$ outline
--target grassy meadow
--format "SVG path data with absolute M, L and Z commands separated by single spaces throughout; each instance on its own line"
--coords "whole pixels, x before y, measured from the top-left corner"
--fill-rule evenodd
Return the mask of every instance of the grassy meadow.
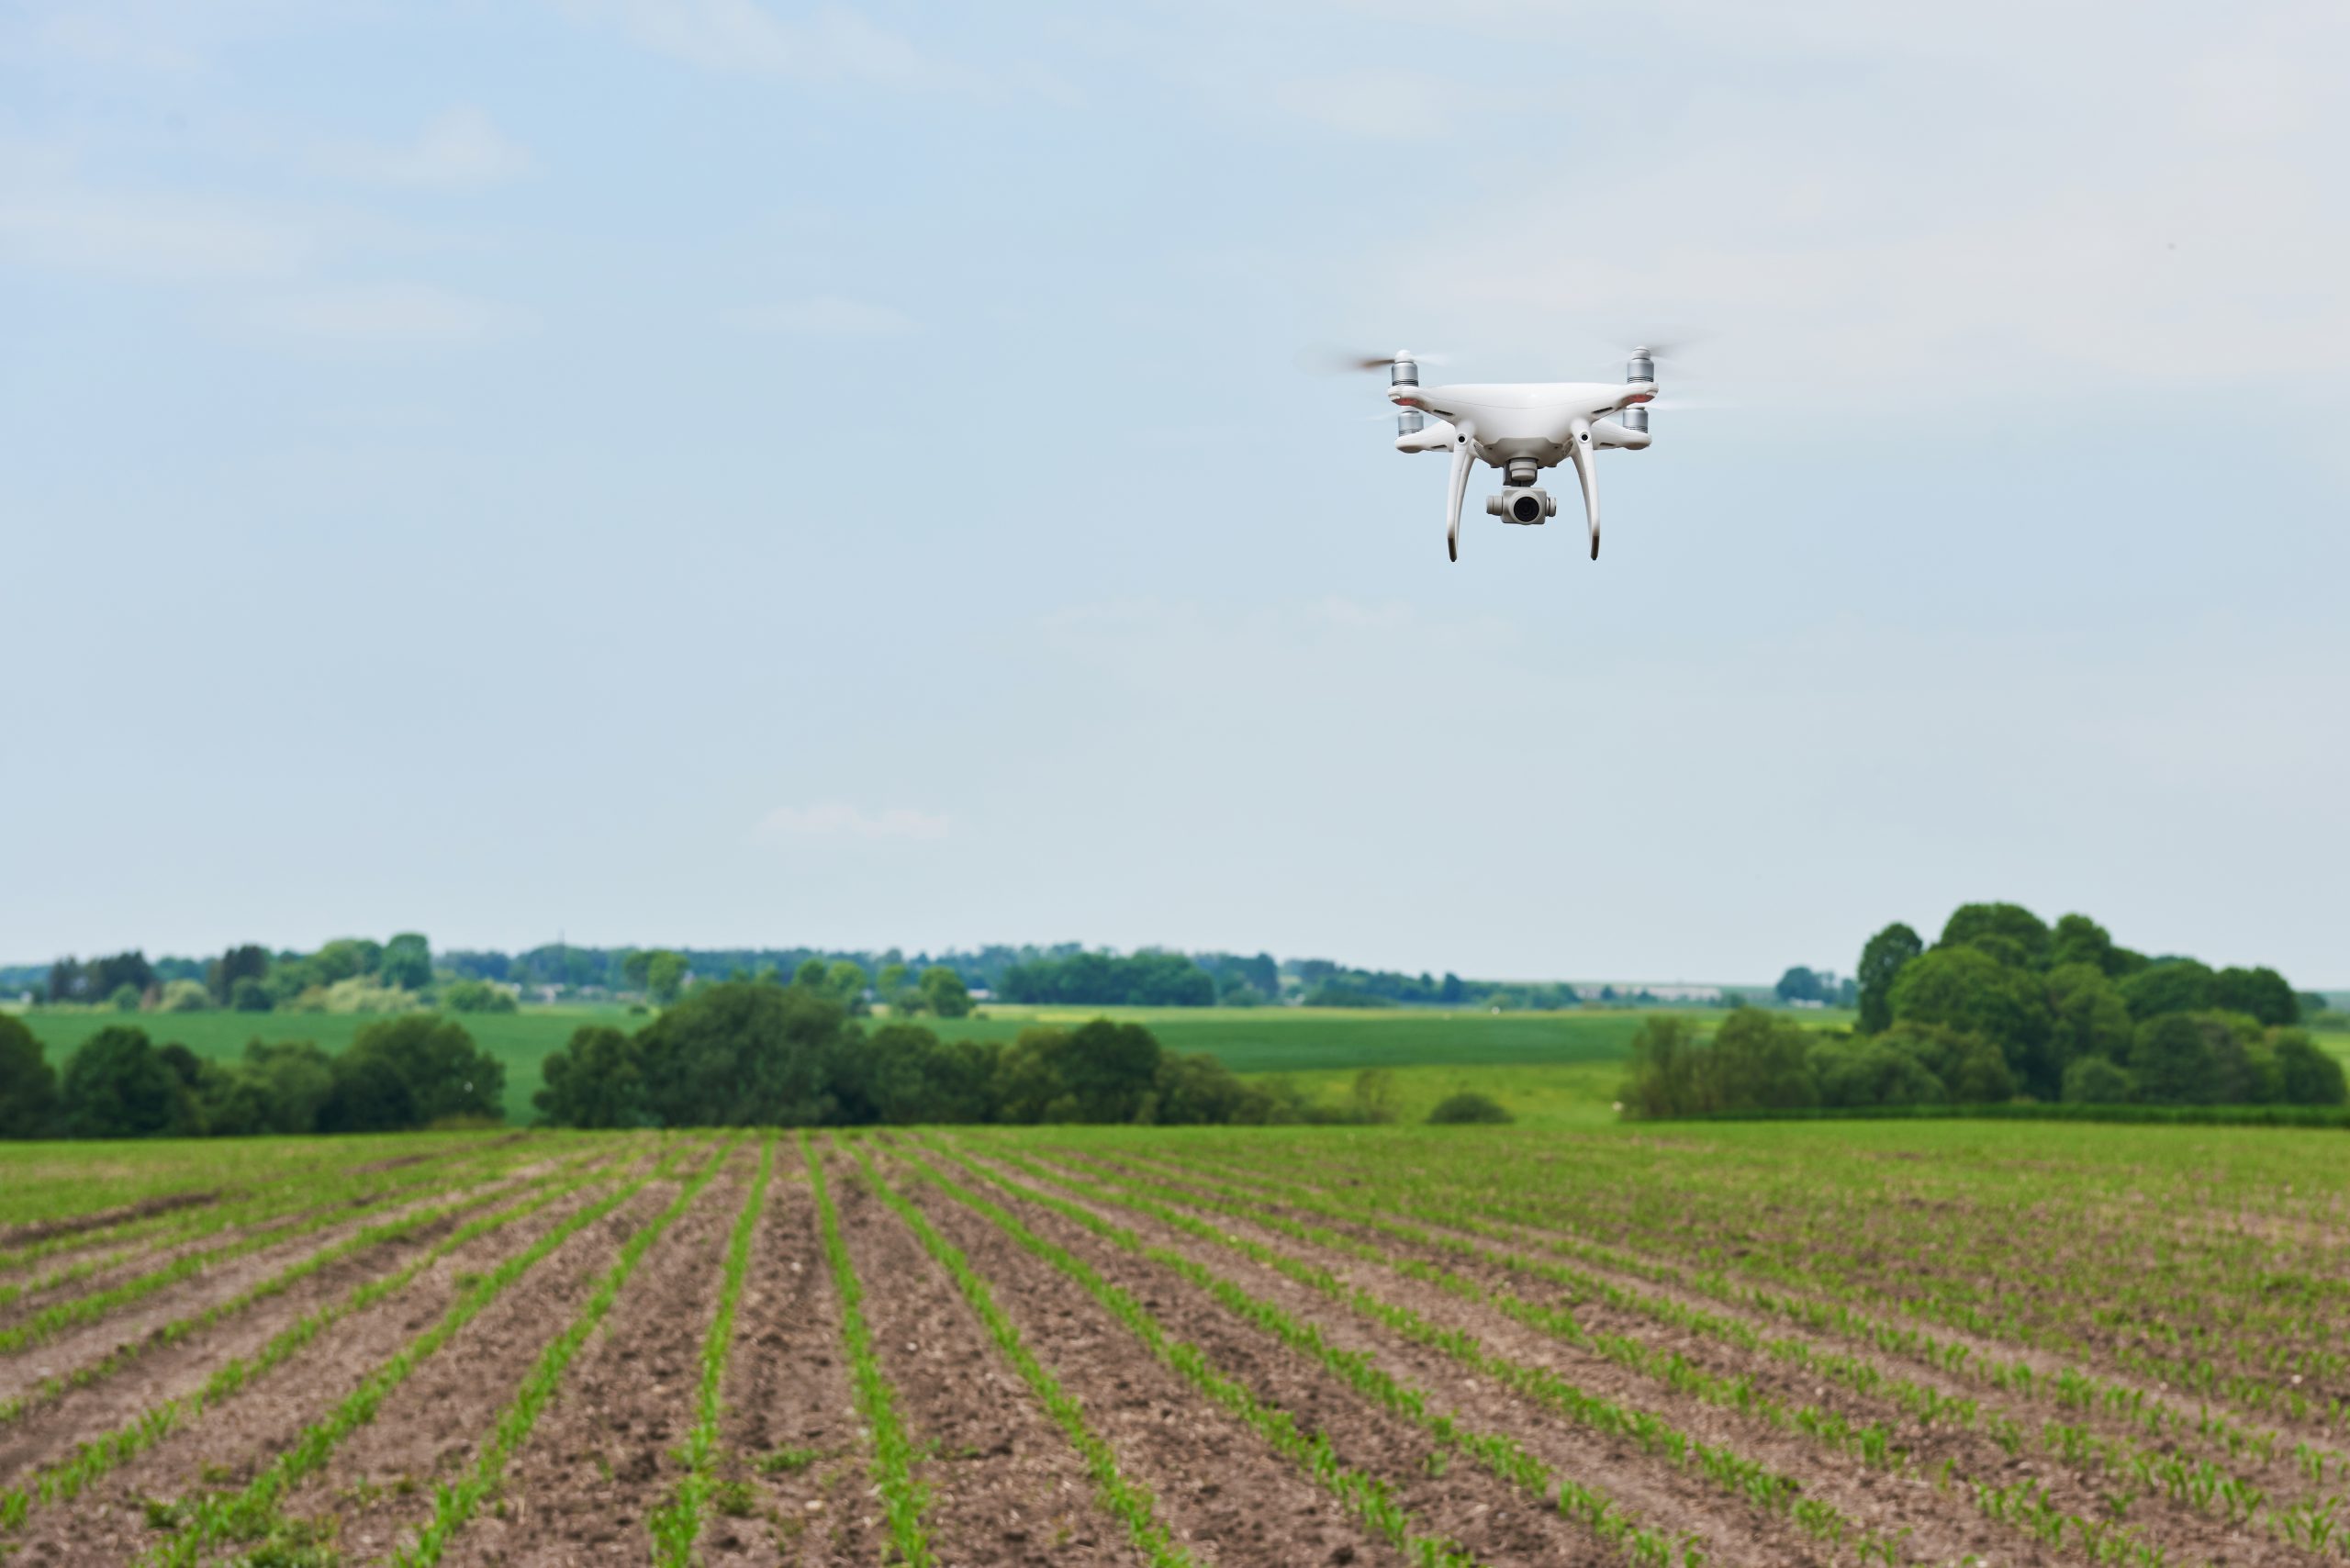
M 1369 1066 L 1396 1070 L 1405 1115 L 1416 1116 L 1458 1088 L 1476 1088 L 1494 1094 L 1524 1120 L 1549 1126 L 1606 1119 L 1630 1037 L 1645 1013 L 1626 1009 L 1504 1014 L 1388 1009 L 1068 1008 L 990 1005 L 965 1020 L 925 1022 L 947 1036 L 1008 1041 L 1032 1025 L 1074 1025 L 1102 1014 L 1147 1025 L 1169 1051 L 1210 1053 L 1240 1075 L 1286 1074 L 1317 1095 L 1343 1097 L 1355 1072 Z M 234 1058 L 250 1040 L 311 1040 L 330 1052 L 342 1049 L 371 1015 L 221 1012 L 128 1015 L 101 1011 L 34 1009 L 23 1015 L 58 1065 L 87 1036 L 114 1023 L 134 1023 L 159 1042 L 179 1041 L 202 1057 Z M 461 1021 L 481 1047 L 507 1067 L 507 1116 L 517 1124 L 528 1123 L 543 1058 L 585 1024 L 639 1028 L 646 1020 L 618 1007 L 529 1007 L 517 1013 L 462 1015 Z

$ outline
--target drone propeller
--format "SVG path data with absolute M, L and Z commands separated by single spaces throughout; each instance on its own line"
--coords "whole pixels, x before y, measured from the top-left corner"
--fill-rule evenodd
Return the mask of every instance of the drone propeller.
M 1348 374 L 1391 369 L 1398 360 L 1406 360 L 1418 364 L 1441 364 L 1447 363 L 1447 356 L 1439 353 L 1425 353 L 1405 350 L 1387 354 L 1371 355 L 1325 348 L 1302 354 L 1301 361 L 1307 368 L 1329 374 Z

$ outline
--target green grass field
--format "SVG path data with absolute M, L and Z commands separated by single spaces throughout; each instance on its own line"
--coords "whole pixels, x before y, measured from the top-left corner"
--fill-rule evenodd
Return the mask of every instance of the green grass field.
M 1505 1014 L 1391 1010 L 988 1007 L 967 1020 L 924 1022 L 947 1036 L 1008 1041 L 1034 1024 L 1073 1025 L 1103 1015 L 1147 1024 L 1168 1050 L 1209 1053 L 1239 1074 L 1289 1073 L 1315 1092 L 1342 1094 L 1353 1072 L 1367 1066 L 1404 1070 L 1407 1103 L 1424 1108 L 1457 1087 L 1476 1087 L 1496 1094 L 1528 1121 L 1587 1120 L 1610 1101 L 1629 1039 L 1645 1014 L 1628 1009 Z M 203 1013 L 129 1015 L 93 1011 L 51 1012 L 37 1009 L 24 1015 L 56 1065 L 97 1029 L 126 1021 L 143 1028 L 158 1042 L 179 1041 L 202 1057 L 234 1058 L 250 1040 L 307 1039 L 337 1052 L 373 1018 L 357 1014 Z M 479 1045 L 506 1066 L 508 1119 L 527 1124 L 543 1058 L 584 1023 L 637 1028 L 646 1020 L 618 1008 L 559 1007 L 460 1018 Z

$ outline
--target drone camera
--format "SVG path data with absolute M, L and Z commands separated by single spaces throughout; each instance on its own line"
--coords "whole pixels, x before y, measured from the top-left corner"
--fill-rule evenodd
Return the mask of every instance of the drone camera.
M 1525 525 L 1538 525 L 1557 513 L 1557 501 L 1541 488 L 1530 487 L 1511 487 L 1486 500 L 1486 512 L 1511 523 Z

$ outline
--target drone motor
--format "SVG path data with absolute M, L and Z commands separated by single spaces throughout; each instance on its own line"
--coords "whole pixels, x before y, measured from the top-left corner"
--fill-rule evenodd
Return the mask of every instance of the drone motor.
M 1391 368 L 1391 388 L 1408 386 L 1416 388 L 1418 385 L 1417 364 L 1408 351 L 1399 351 L 1394 357 Z M 1397 417 L 1397 431 L 1399 439 L 1418 433 L 1426 428 L 1426 417 L 1416 409 L 1404 409 Z
M 1627 369 L 1627 381 L 1652 383 L 1656 380 L 1652 352 L 1644 346 L 1634 349 Z M 1646 434 L 1649 431 L 1649 411 L 1646 406 L 1635 404 L 1622 410 L 1618 418 L 1626 429 Z

